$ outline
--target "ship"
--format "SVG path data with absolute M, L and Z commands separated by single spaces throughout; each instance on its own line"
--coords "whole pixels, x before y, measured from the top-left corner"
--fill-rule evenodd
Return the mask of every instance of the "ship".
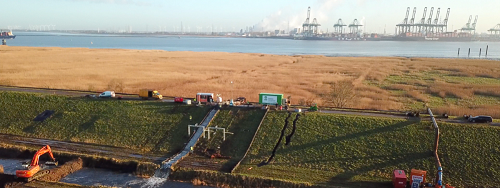
M 473 41 L 473 35 L 469 33 L 461 32 L 460 33 L 454 32 L 448 32 L 444 33 L 430 33 L 426 34 L 418 33 L 405 33 L 398 35 L 395 36 L 391 39 L 394 41 L 437 41 L 458 42 L 464 42 Z
M 16 36 L 11 33 L 13 32 L 0 32 L 0 39 L 14 39 Z

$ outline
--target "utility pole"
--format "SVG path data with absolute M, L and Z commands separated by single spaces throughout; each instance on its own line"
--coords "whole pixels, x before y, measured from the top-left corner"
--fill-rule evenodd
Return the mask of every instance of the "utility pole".
M 231 104 L 233 104 L 233 81 L 231 81 Z

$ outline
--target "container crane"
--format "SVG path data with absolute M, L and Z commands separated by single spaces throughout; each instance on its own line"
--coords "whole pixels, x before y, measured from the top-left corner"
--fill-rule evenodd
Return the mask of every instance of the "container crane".
M 39 164 L 39 157 L 43 155 L 44 154 L 49 153 L 50 157 L 51 158 L 53 162 L 47 162 L 44 164 L 49 165 L 57 165 L 58 163 L 56 162 L 50 147 L 49 145 L 46 145 L 36 152 L 33 158 L 29 164 L 22 164 L 27 168 L 24 170 L 17 170 L 16 173 L 16 177 L 20 178 L 24 178 L 27 182 L 37 179 L 49 173 L 49 171 L 38 172 L 42 169 L 41 168 Z
M 427 18 L 426 29 L 425 29 L 427 33 L 429 30 L 432 30 L 432 26 L 430 25 L 432 25 L 432 21 L 434 9 L 434 7 L 431 7 L 431 8 L 428 19 Z
M 341 18 L 340 18 L 336 24 L 334 24 L 335 32 L 338 33 L 342 34 L 343 32 L 343 27 L 346 26 L 348 26 L 344 24 Z
M 446 16 L 443 22 L 444 27 L 446 27 L 446 32 L 447 30 L 447 26 L 450 13 L 450 7 L 449 9 L 448 7 Z
M 302 31 L 307 34 L 308 33 L 309 33 L 311 29 L 310 26 L 310 14 L 311 8 L 309 7 L 308 6 L 307 17 L 305 21 L 302 26 L 303 26 L 303 27 Z
M 476 15 L 475 18 L 474 23 L 472 24 L 472 28 L 475 32 L 476 25 L 478 20 L 478 15 Z
M 498 24 L 492 28 L 488 30 L 490 33 L 491 34 L 497 35 L 500 34 L 500 24 Z
M 407 32 L 414 32 L 414 29 L 412 29 L 414 25 L 415 18 L 417 9 L 418 8 L 414 7 L 412 17 L 410 21 L 411 28 L 410 26 Z
M 424 27 L 426 19 L 427 11 L 427 7 L 425 7 L 423 12 L 423 16 L 420 21 L 419 26 L 420 26 L 419 28 L 419 32 L 422 32 L 424 29 Z
M 408 24 L 408 18 L 410 11 L 410 7 L 408 7 L 406 13 L 406 15 L 404 19 L 401 23 L 396 26 L 399 27 L 399 34 L 401 34 L 407 32 Z M 349 25 L 350 29 L 352 34 L 352 30 L 351 25 L 354 25 L 354 22 L 353 24 Z M 357 20 L 358 19 L 354 20 L 357 21 Z

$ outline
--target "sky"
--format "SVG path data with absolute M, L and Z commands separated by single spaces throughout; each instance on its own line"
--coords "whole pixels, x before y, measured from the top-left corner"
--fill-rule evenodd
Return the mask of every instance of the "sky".
M 204 32 L 215 31 L 238 31 L 247 27 L 253 27 L 257 30 L 264 30 L 271 31 L 277 29 L 285 30 L 300 27 L 306 18 L 307 8 L 311 6 L 311 19 L 316 18 L 321 25 L 320 30 L 325 31 L 333 31 L 333 26 L 340 17 L 347 25 L 357 18 L 364 26 L 364 32 L 394 33 L 395 25 L 402 22 L 406 14 L 406 8 L 411 6 L 410 19 L 412 15 L 413 7 L 417 7 L 416 21 L 421 20 L 424 7 L 429 7 L 428 15 L 431 7 L 441 8 L 441 20 L 445 17 L 447 8 L 451 8 L 448 29 L 450 31 L 462 28 L 468 20 L 470 15 L 478 15 L 477 32 L 485 32 L 500 22 L 500 0 L 477 0 L 473 1 L 455 0 L 313 0 L 254 0 L 250 1 L 222 0 L 62 0 L 3 0 L 0 15 L 0 29 L 15 28 L 26 29 L 44 25 L 46 29 L 67 30 L 108 30 L 157 31 L 180 31 L 182 26 L 185 32 L 193 32 L 200 31 Z

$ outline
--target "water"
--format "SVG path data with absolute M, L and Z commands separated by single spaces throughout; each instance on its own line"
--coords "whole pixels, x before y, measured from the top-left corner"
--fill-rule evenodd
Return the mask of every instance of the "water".
M 436 57 L 457 58 L 457 49 L 461 47 L 460 58 L 467 58 L 468 49 L 471 48 L 471 58 L 479 58 L 479 49 L 482 48 L 482 57 L 484 58 L 486 47 L 489 44 L 488 58 L 496 59 L 500 59 L 500 42 L 431 42 L 427 41 L 415 42 L 391 41 L 324 41 L 277 39 L 237 38 L 225 38 L 191 37 L 183 36 L 180 38 L 172 36 L 158 36 L 154 37 L 121 35 L 117 36 L 102 35 L 30 32 L 16 32 L 17 38 L 6 43 L 11 46 L 59 47 L 109 48 L 132 49 L 152 49 L 172 51 L 208 51 L 227 52 L 260 53 L 286 55 L 308 54 L 332 56 L 390 56 L 413 57 Z
M 118 173 L 106 170 L 88 168 L 84 168 L 72 174 L 71 174 L 60 180 L 60 182 L 71 183 L 89 186 L 98 186 L 100 185 L 118 187 L 145 188 L 195 188 L 210 188 L 208 187 L 198 186 L 194 186 L 188 183 L 166 181 L 166 179 L 160 178 L 147 178 L 147 179 L 138 177 L 131 174 L 122 173 Z
M 19 169 L 23 169 L 23 168 L 20 162 L 29 161 L 29 159 L 24 160 L 18 159 L 0 159 L 0 165 L 2 165 L 4 169 L 4 174 L 6 174 L 15 175 L 15 171 Z
M 192 184 L 179 182 L 168 181 L 162 178 L 142 178 L 135 176 L 131 174 L 123 173 L 119 173 L 102 169 L 84 168 L 72 174 L 71 174 L 60 180 L 60 182 L 71 183 L 82 185 L 91 186 L 96 186 L 100 185 L 118 187 L 143 188 L 203 188 L 211 188 L 204 186 L 193 186 Z M 16 170 L 22 169 L 21 162 L 29 160 L 29 159 L 24 160 L 18 159 L 0 159 L 0 163 L 4 168 L 4 173 L 14 175 Z

